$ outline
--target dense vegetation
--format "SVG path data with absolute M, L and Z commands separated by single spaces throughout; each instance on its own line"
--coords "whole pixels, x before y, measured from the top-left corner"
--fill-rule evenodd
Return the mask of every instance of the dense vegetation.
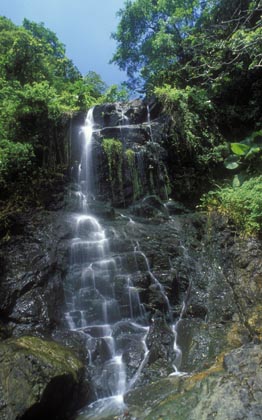
M 70 118 L 76 111 L 85 110 L 96 103 L 126 98 L 126 91 L 114 85 L 108 88 L 99 75 L 92 71 L 83 77 L 66 54 L 65 47 L 58 39 L 55 33 L 45 27 L 43 23 L 38 24 L 25 19 L 22 26 L 17 26 L 5 17 L 0 17 L 0 192 L 0 219 L 2 227 L 0 232 L 5 232 L 10 223 L 11 213 L 20 211 L 27 205 L 42 205 L 45 198 L 51 196 L 52 187 L 60 183 L 65 174 L 70 158 L 70 143 L 66 136 Z
M 261 105 L 262 91 L 262 28 L 261 24 L 262 0 L 127 0 L 123 9 L 119 11 L 120 22 L 113 36 L 117 43 L 117 49 L 112 61 L 118 64 L 121 69 L 127 71 L 129 86 L 149 96 L 156 96 L 161 102 L 173 122 L 173 130 L 167 144 L 171 165 L 173 161 L 174 174 L 173 185 L 179 189 L 175 179 L 187 185 L 182 173 L 188 168 L 191 185 L 187 191 L 192 193 L 192 179 L 196 178 L 201 182 L 205 172 L 210 179 L 215 176 L 217 184 L 222 177 L 231 178 L 230 169 L 235 169 L 234 176 L 234 201 L 239 196 L 239 205 L 235 206 L 234 212 L 240 212 L 247 192 L 248 207 L 256 207 L 258 225 L 249 220 L 250 211 L 244 212 L 246 221 L 241 223 L 242 230 L 260 231 L 262 210 L 256 200 L 259 177 L 240 188 L 243 181 L 261 174 L 261 145 L 251 141 L 261 129 L 262 123 Z M 225 195 L 220 187 L 218 210 L 230 212 L 228 197 L 232 190 L 225 189 Z M 229 171 L 219 169 L 219 162 L 223 162 L 226 157 L 225 166 Z M 251 139 L 246 145 L 245 138 Z M 241 149 L 235 145 L 242 143 Z M 211 195 L 205 197 L 205 203 Z M 211 199 L 213 209 L 215 201 Z M 236 155 L 233 150 L 240 150 Z M 195 181 L 195 188 L 199 189 Z
M 201 185 L 208 186 L 207 180 L 220 183 L 218 209 L 226 208 L 227 204 L 223 189 L 232 184 L 234 194 L 243 196 L 248 189 L 240 186 L 249 180 L 254 192 L 251 197 L 256 198 L 255 185 L 261 173 L 262 83 L 262 31 L 261 20 L 262 0 L 127 0 L 118 14 L 120 19 L 113 37 L 118 44 L 112 61 L 127 72 L 129 88 L 144 95 L 157 98 L 170 118 L 170 135 L 166 139 L 173 192 L 183 199 L 194 190 L 201 193 Z M 126 91 L 113 86 L 107 90 L 106 85 L 96 73 L 91 71 L 83 77 L 66 54 L 65 48 L 54 33 L 42 24 L 36 24 L 25 19 L 22 26 L 17 26 L 4 17 L 0 17 L 0 174 L 1 201 L 13 196 L 13 202 L 29 201 L 41 206 L 41 200 L 36 190 L 44 189 L 48 193 L 52 184 L 62 178 L 70 157 L 70 144 L 65 135 L 70 117 L 77 111 L 86 109 L 96 103 L 126 99 Z M 214 209 L 213 195 L 205 196 L 206 207 Z M 260 231 L 260 221 L 256 228 L 247 230 Z M 258 206 L 249 199 L 249 206 Z M 183 190 L 184 195 L 179 196 L 179 190 Z

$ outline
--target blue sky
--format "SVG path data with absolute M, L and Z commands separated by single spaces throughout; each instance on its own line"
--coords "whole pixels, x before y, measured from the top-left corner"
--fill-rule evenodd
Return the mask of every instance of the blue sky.
M 122 82 L 126 78 L 125 73 L 119 71 L 116 66 L 108 64 L 116 48 L 114 40 L 110 39 L 110 34 L 115 31 L 117 24 L 116 12 L 124 6 L 125 0 L 0 0 L 0 14 L 9 18 L 17 25 L 21 25 L 24 17 L 36 22 L 44 22 L 46 27 L 55 32 L 59 39 L 66 47 L 67 55 L 84 75 L 90 70 L 97 72 L 108 85 Z

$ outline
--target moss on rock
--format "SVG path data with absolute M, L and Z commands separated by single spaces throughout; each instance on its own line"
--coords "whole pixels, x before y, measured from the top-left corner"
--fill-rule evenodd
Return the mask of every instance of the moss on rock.
M 109 179 L 111 186 L 113 199 L 117 194 L 118 190 L 122 196 L 123 194 L 123 176 L 122 172 L 123 156 L 123 146 L 120 140 L 114 139 L 104 138 L 102 144 L 103 149 L 107 157 L 109 173 Z
M 77 395 L 80 391 L 83 379 L 83 365 L 71 351 L 54 342 L 41 339 L 36 337 L 25 336 L 15 339 L 8 339 L 0 344 L 0 387 L 1 391 L 0 412 L 1 419 L 6 420 L 11 420 L 19 418 L 28 419 L 38 418 L 39 419 L 44 419 L 48 417 L 66 419 L 71 409 L 75 409 L 77 405 Z

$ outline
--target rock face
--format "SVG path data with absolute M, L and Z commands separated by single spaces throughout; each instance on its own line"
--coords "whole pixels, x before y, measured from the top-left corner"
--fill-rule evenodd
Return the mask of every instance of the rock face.
M 65 225 L 64 212 L 60 211 L 43 211 L 25 214 L 19 222 L 20 229 L 1 250 L 0 299 L 0 362 L 1 402 L 0 415 L 1 419 L 45 419 L 49 416 L 52 418 L 65 419 L 78 407 L 88 400 L 90 393 L 86 376 L 86 353 L 85 344 L 71 332 L 63 332 L 64 293 L 63 280 L 68 264 L 68 251 L 71 234 L 70 225 Z M 59 341 L 61 345 L 54 342 Z
M 127 206 L 135 200 L 147 194 L 156 194 L 166 200 L 169 189 L 169 180 L 165 160 L 167 156 L 163 143 L 168 130 L 168 120 L 160 112 L 160 108 L 154 104 L 148 105 L 141 101 L 133 101 L 125 104 L 117 103 L 96 106 L 93 111 L 93 126 L 94 130 L 93 153 L 94 178 L 96 198 L 105 201 L 110 201 L 117 206 Z M 76 138 L 78 145 L 73 152 L 73 160 L 77 166 L 80 161 L 82 147 L 85 142 L 83 129 L 82 134 Z M 79 124 L 79 118 L 74 124 Z
M 49 334 L 61 319 L 61 311 L 63 300 L 63 274 L 67 258 L 67 248 L 59 249 L 58 241 L 69 233 L 63 231 L 63 226 L 59 222 L 59 212 L 41 212 L 25 215 L 24 220 L 23 232 L 15 236 L 5 247 L 4 264 L 4 269 L 1 276 L 0 306 L 1 320 L 8 325 L 7 335 L 18 335 L 30 333 Z
M 20 418 L 26 420 L 53 418 L 66 419 L 72 410 L 77 406 L 78 392 L 81 391 L 81 384 L 84 374 L 84 365 L 74 356 L 72 352 L 55 343 L 40 339 L 35 337 L 24 336 L 16 339 L 9 339 L 0 344 L 0 387 L 1 391 L 0 404 L 0 417 L 4 420 L 14 420 Z
M 208 221 L 200 214 L 193 214 L 178 204 L 170 202 L 165 207 L 157 196 L 148 196 L 122 213 L 95 201 L 91 211 L 98 214 L 107 236 L 112 254 L 121 256 L 132 275 L 132 280 L 148 313 L 149 331 L 146 342 L 149 354 L 133 390 L 125 397 L 132 417 L 142 420 L 142 414 L 137 414 L 137 402 L 142 398 L 150 416 L 149 407 L 156 407 L 158 413 L 168 420 L 167 413 L 173 412 L 177 403 L 190 408 L 190 415 L 181 408 L 177 412 L 178 419 L 188 417 L 197 420 L 200 408 L 203 413 L 213 413 L 217 404 L 215 397 L 216 393 L 223 396 L 232 389 L 239 390 L 240 382 L 232 378 L 236 354 L 240 354 L 243 360 L 254 360 L 254 367 L 258 364 L 256 353 L 260 347 L 250 344 L 261 340 L 261 244 L 259 240 L 241 240 L 224 220 L 214 217 Z M 42 374 L 46 361 L 28 345 L 25 354 L 19 343 L 28 334 L 55 340 L 70 348 L 87 367 L 87 347 L 96 368 L 107 355 L 102 344 L 94 348 L 77 333 L 65 330 L 64 309 L 64 285 L 68 269 L 70 240 L 73 236 L 71 220 L 67 213 L 59 210 L 31 215 L 25 220 L 24 231 L 11 240 L 2 256 L 1 291 L 1 335 L 3 339 L 1 354 L 1 366 L 11 366 L 15 359 L 8 356 L 14 351 L 23 358 L 16 363 L 26 366 L 26 371 L 32 372 L 31 363 L 39 368 L 29 375 L 28 387 L 34 389 L 35 382 L 42 384 L 42 392 L 53 383 L 51 377 L 60 376 L 54 367 L 48 378 L 43 381 Z M 124 324 L 114 331 L 116 341 L 126 342 L 126 350 L 123 354 L 123 359 L 126 364 L 127 377 L 131 379 L 143 360 L 142 349 L 137 347 L 135 330 L 126 330 Z M 182 352 L 181 361 L 176 360 L 174 350 L 174 338 L 165 301 L 145 263 L 144 257 L 137 255 L 136 263 L 140 271 L 133 267 L 134 261 L 130 256 L 136 242 L 147 257 L 153 276 L 158 279 L 165 291 L 171 306 L 174 321 L 181 317 L 177 325 L 177 344 Z M 92 398 L 90 385 L 86 388 L 85 381 L 71 381 L 71 376 L 66 389 L 82 389 L 86 400 Z M 35 396 L 26 407 L 22 406 L 19 416 L 29 415 L 36 405 L 43 410 L 44 399 L 40 396 L 37 401 Z M 173 378 L 158 382 L 173 372 L 174 362 L 183 371 L 192 375 L 191 379 Z M 215 390 L 210 405 L 202 405 L 202 393 L 198 398 L 199 388 L 203 390 L 203 399 L 208 397 L 204 392 L 207 386 Z M 241 409 L 245 414 L 243 418 L 251 418 L 259 409 L 248 402 Z M 10 399 L 15 393 L 6 391 L 2 405 L 4 414 L 7 408 L 17 404 Z M 173 395 L 163 413 L 159 400 L 163 401 L 169 391 Z M 232 404 L 228 402 L 233 412 L 219 411 L 221 420 L 225 412 L 230 420 L 235 418 Z M 152 406 L 150 396 L 159 385 L 159 396 Z M 122 299 L 122 280 L 119 276 L 116 294 Z M 182 393 L 190 387 L 192 395 L 186 404 Z M 223 357 L 225 368 L 214 366 L 216 359 Z M 258 369 L 258 376 L 254 384 L 257 393 L 261 392 Z M 73 396 L 67 412 L 78 404 Z M 55 414 L 60 406 L 58 398 L 57 405 L 49 404 Z M 64 368 L 57 358 L 56 368 L 62 373 Z M 88 371 L 94 376 L 99 372 L 92 367 Z M 61 382 L 55 379 L 56 389 L 60 389 Z M 167 212 L 167 207 L 173 209 L 171 217 Z M 232 349 L 240 347 L 241 351 L 237 353 Z M 47 342 L 41 341 L 40 349 Z M 240 410 L 236 405 L 235 414 Z M 248 375 L 249 364 L 245 368 Z
M 171 377 L 145 387 L 142 391 L 138 389 L 126 395 L 126 401 L 129 407 L 129 414 L 125 418 L 144 420 L 156 420 L 162 418 L 166 420 L 182 420 L 186 419 L 194 420 L 215 418 L 219 420 L 230 419 L 251 419 L 257 420 L 261 419 L 262 363 L 261 345 L 246 345 L 225 355 L 222 366 L 221 361 L 205 372 L 188 377 Z
M 162 246 L 164 255 L 168 253 L 172 268 L 168 275 L 165 258 L 154 259 L 154 237 L 150 236 L 151 262 L 153 272 L 162 275 L 161 281 L 170 292 L 169 297 L 175 308 L 181 309 L 181 301 L 187 302 L 187 307 L 177 325 L 178 339 L 177 343 L 182 351 L 180 370 L 187 373 L 183 377 L 170 377 L 130 391 L 125 398 L 129 412 L 124 418 L 144 420 L 154 420 L 162 418 L 166 420 L 188 418 L 193 420 L 214 418 L 219 419 L 261 419 L 261 394 L 262 390 L 261 371 L 261 344 L 256 344 L 261 342 L 261 312 L 260 307 L 262 287 L 261 280 L 262 257 L 260 240 L 239 238 L 227 221 L 216 215 L 207 220 L 200 215 L 186 214 L 172 218 L 177 230 L 177 243 L 172 235 L 171 221 L 162 222 L 163 236 L 166 228 L 169 232 L 167 244 L 171 236 L 171 243 Z M 155 225 L 154 233 L 158 238 L 162 237 Z M 163 363 L 158 368 L 160 377 Z M 146 244 L 142 243 L 146 252 Z
M 89 212 L 97 217 L 105 233 L 112 258 L 122 264 L 123 271 L 114 278 L 115 294 L 122 312 L 128 317 L 127 273 L 146 313 L 148 331 L 144 345 L 137 339 L 141 333 L 135 324 L 127 327 L 125 322 L 118 323 L 111 332 L 117 346 L 121 347 L 128 382 L 140 368 L 140 374 L 133 383 L 125 398 L 129 412 L 123 418 L 132 420 L 175 419 L 261 419 L 261 409 L 262 269 L 262 248 L 260 239 L 241 239 L 226 220 L 214 215 L 210 218 L 190 211 L 181 203 L 167 199 L 168 185 L 164 141 L 168 128 L 168 121 L 162 117 L 159 108 L 138 101 L 130 104 L 108 104 L 94 108 L 94 162 L 97 169 L 94 175 L 98 198 L 90 203 Z M 65 317 L 65 297 L 73 291 L 67 284 L 71 241 L 74 236 L 72 219 L 79 208 L 79 192 L 73 182 L 65 199 L 47 211 L 24 214 L 19 221 L 19 228 L 0 252 L 0 415 L 3 419 L 69 418 L 71 413 L 83 404 L 92 401 L 92 385 L 88 378 L 99 376 L 102 364 L 109 356 L 105 342 L 89 339 L 87 328 L 84 334 L 69 330 Z M 79 115 L 72 130 L 80 144 L 71 148 L 75 160 L 79 160 L 83 135 L 78 136 L 79 126 L 84 123 L 84 116 Z M 85 239 L 88 226 L 84 224 L 78 233 L 80 239 Z M 184 376 L 167 376 L 174 373 L 174 364 Z M 81 279 L 80 270 L 75 283 L 77 289 Z M 86 295 L 89 311 L 93 302 Z M 76 310 L 76 323 L 82 314 Z M 144 357 L 145 344 L 149 353 Z

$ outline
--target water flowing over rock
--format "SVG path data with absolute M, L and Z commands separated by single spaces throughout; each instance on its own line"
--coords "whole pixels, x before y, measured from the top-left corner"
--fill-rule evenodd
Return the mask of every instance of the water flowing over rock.
M 150 106 L 151 108 L 141 101 L 134 101 L 126 104 L 117 103 L 101 105 L 95 107 L 92 114 L 93 122 L 92 161 L 93 170 L 89 165 L 92 175 L 92 188 L 95 192 L 96 198 L 105 201 L 110 201 L 115 205 L 127 206 L 135 200 L 148 194 L 156 194 L 166 200 L 168 196 L 169 182 L 165 160 L 167 156 L 162 144 L 168 128 L 166 119 L 160 116 L 159 107 Z M 75 163 L 74 173 L 78 173 L 78 166 L 81 161 L 82 148 L 84 143 L 84 129 L 78 138 L 72 158 Z
M 65 318 L 71 330 L 85 336 L 87 345 L 95 402 L 82 412 L 84 417 L 93 419 L 120 413 L 124 410 L 123 396 L 126 391 L 139 383 L 152 380 L 158 368 L 157 362 L 161 359 L 165 364 L 165 375 L 175 370 L 174 364 L 176 357 L 175 338 L 171 308 L 165 289 L 151 271 L 149 261 L 141 249 L 137 236 L 137 224 L 131 217 L 121 213 L 115 214 L 115 220 L 102 227 L 99 221 L 91 212 L 95 209 L 92 205 L 100 195 L 100 190 L 95 176 L 94 161 L 99 168 L 99 161 L 103 156 L 96 153 L 98 134 L 106 128 L 97 128 L 97 121 L 101 123 L 97 107 L 88 112 L 85 125 L 82 129 L 84 136 L 81 159 L 76 176 L 76 185 L 71 195 L 76 198 L 76 213 L 71 216 L 74 238 L 71 243 L 70 264 L 65 280 L 65 295 L 66 307 Z M 114 169 L 122 160 L 124 143 L 117 139 L 104 138 L 101 143 L 107 155 L 110 178 Z M 158 197 L 150 196 L 144 202 L 167 220 L 168 216 L 164 206 Z M 114 107 L 107 107 L 108 115 L 103 111 L 103 121 L 105 113 L 107 124 L 116 124 L 120 115 Z M 164 335 L 161 329 L 165 323 L 164 314 L 169 318 L 171 326 L 165 325 L 168 332 Z M 162 340 L 165 336 L 163 348 L 157 348 L 154 339 Z M 147 374 L 143 380 L 144 369 L 147 365 L 151 365 L 151 374 Z M 123 186 L 122 179 L 123 173 L 117 173 L 119 187 Z M 120 133 L 124 126 L 113 126 L 108 126 Z M 163 319 L 161 324 L 155 317 L 158 310 Z M 111 188 L 111 198 L 114 203 L 115 186 Z M 150 124 L 147 107 L 147 114 L 146 127 Z M 127 125 L 128 130 L 132 132 L 134 125 Z M 150 327 L 151 317 L 154 317 L 154 323 Z M 133 158 L 136 152 L 130 149 Z M 161 354 L 166 345 L 168 350 Z M 121 109 L 121 119 L 125 117 Z M 113 155 L 115 161 L 111 160 Z
M 116 417 L 121 420 L 186 419 L 261 419 L 261 352 L 262 248 L 260 239 L 241 239 L 226 220 L 215 215 L 208 219 L 200 213 L 194 213 L 183 204 L 168 198 L 168 182 L 164 144 L 168 122 L 161 116 L 158 106 L 138 101 L 124 104 L 107 104 L 95 107 L 84 119 L 79 115 L 75 118 L 72 130 L 72 157 L 74 162 L 71 172 L 72 181 L 62 201 L 60 195 L 49 209 L 23 215 L 19 222 L 19 229 L 0 253 L 0 389 L 0 417 L 4 419 L 27 419 L 40 418 L 110 420 Z M 15 388 L 17 384 L 25 389 L 18 393 Z M 7 377 L 14 388 L 7 388 Z

